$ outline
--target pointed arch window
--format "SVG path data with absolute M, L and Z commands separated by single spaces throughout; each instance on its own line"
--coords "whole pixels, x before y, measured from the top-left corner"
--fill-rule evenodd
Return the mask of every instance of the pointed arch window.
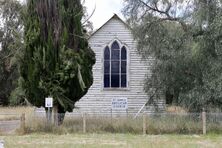
M 114 41 L 111 45 L 111 47 L 107 46 L 105 47 L 104 54 L 104 88 L 126 88 L 127 86 L 127 50 L 125 46 L 120 47 L 119 43 L 116 41 Z

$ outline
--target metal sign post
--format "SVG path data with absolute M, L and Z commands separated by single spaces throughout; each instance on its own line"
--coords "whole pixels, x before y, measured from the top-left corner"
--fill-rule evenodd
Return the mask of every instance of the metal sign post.
M 45 106 L 47 109 L 47 122 L 49 126 L 51 123 L 51 117 L 52 117 L 51 113 L 51 109 L 53 106 L 53 98 L 51 97 L 47 97 L 49 98 L 45 98 Z

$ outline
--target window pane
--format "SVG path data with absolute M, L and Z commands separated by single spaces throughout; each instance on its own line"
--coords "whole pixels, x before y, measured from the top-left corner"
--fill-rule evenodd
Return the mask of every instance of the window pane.
M 105 74 L 104 77 L 104 87 L 110 87 L 110 75 L 109 74 Z
M 122 74 L 121 77 L 121 87 L 126 87 L 127 81 L 127 79 L 125 74 Z
M 112 50 L 112 58 L 111 56 L 112 60 L 119 60 L 120 58 L 120 50 L 114 49 L 116 50 Z
M 114 74 L 119 74 L 119 65 L 120 67 L 119 61 L 112 61 L 111 64 L 111 73 Z
M 107 74 L 108 73 L 109 75 L 110 71 L 110 61 L 104 61 L 104 73 Z
M 121 50 L 121 58 L 122 60 L 126 60 L 127 59 L 127 55 L 125 46 L 123 46 Z
M 111 47 L 111 49 L 120 49 L 119 45 L 117 41 L 114 41 Z
M 104 58 L 105 60 L 109 60 L 110 58 L 110 51 L 108 45 L 105 49 L 104 54 Z
M 119 79 L 119 74 L 112 74 L 111 77 L 111 87 L 119 87 L 120 80 Z
M 121 73 L 123 74 L 124 73 L 125 75 L 126 71 L 126 66 L 127 68 L 126 63 L 126 61 L 121 61 Z

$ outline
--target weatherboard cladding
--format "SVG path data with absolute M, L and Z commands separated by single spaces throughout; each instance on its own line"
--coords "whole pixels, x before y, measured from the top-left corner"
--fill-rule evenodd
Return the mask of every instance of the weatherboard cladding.
M 121 114 L 128 112 L 128 114 L 136 114 L 143 105 L 150 97 L 144 92 L 144 79 L 148 71 L 148 75 L 151 75 L 151 71 L 150 71 L 153 59 L 151 58 L 147 61 L 143 61 L 140 55 L 138 55 L 136 48 L 136 43 L 131 32 L 129 28 L 118 16 L 115 15 L 100 28 L 90 37 L 89 42 L 91 47 L 94 51 L 96 55 L 96 63 L 93 68 L 93 74 L 94 80 L 93 84 L 86 95 L 78 102 L 74 105 L 77 107 L 73 112 L 85 112 L 91 114 L 98 114 L 109 115 L 112 111 L 112 114 Z M 127 63 L 128 72 L 127 76 L 128 80 L 127 83 L 128 87 L 121 89 L 104 89 L 103 84 L 103 55 L 104 49 L 106 45 L 110 45 L 115 40 L 121 44 L 127 46 Z M 111 100 L 114 98 L 128 98 L 128 110 L 111 110 Z M 159 100 L 157 103 L 160 108 L 164 109 L 165 100 Z M 151 106 L 147 111 L 153 111 Z

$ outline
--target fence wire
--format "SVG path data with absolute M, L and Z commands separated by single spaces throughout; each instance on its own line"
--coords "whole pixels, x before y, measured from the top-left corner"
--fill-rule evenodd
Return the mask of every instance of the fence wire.
M 90 114 L 83 113 L 75 114 L 70 113 L 62 114 L 58 114 L 58 117 L 62 119 L 64 117 L 62 124 L 58 126 L 54 124 L 53 117 L 54 119 L 54 114 L 51 115 L 50 122 L 47 120 L 45 111 L 40 113 L 28 114 L 25 115 L 25 119 L 24 126 L 20 126 L 21 122 L 19 122 L 21 116 L 19 115 L 0 114 L 0 130 L 6 128 L 9 123 L 13 124 L 13 128 L 25 127 L 25 133 L 36 132 L 43 132 L 66 133 L 100 133 L 104 132 L 115 133 L 126 133 L 141 134 L 145 132 L 147 134 L 203 134 L 203 113 L 145 113 L 141 114 L 135 119 L 133 115 L 117 116 L 112 116 L 112 114 L 105 116 Z M 211 132 L 216 133 L 222 133 L 222 113 L 206 113 L 205 120 L 206 118 L 206 126 L 205 126 L 207 133 Z M 17 120 L 16 122 L 13 120 Z

